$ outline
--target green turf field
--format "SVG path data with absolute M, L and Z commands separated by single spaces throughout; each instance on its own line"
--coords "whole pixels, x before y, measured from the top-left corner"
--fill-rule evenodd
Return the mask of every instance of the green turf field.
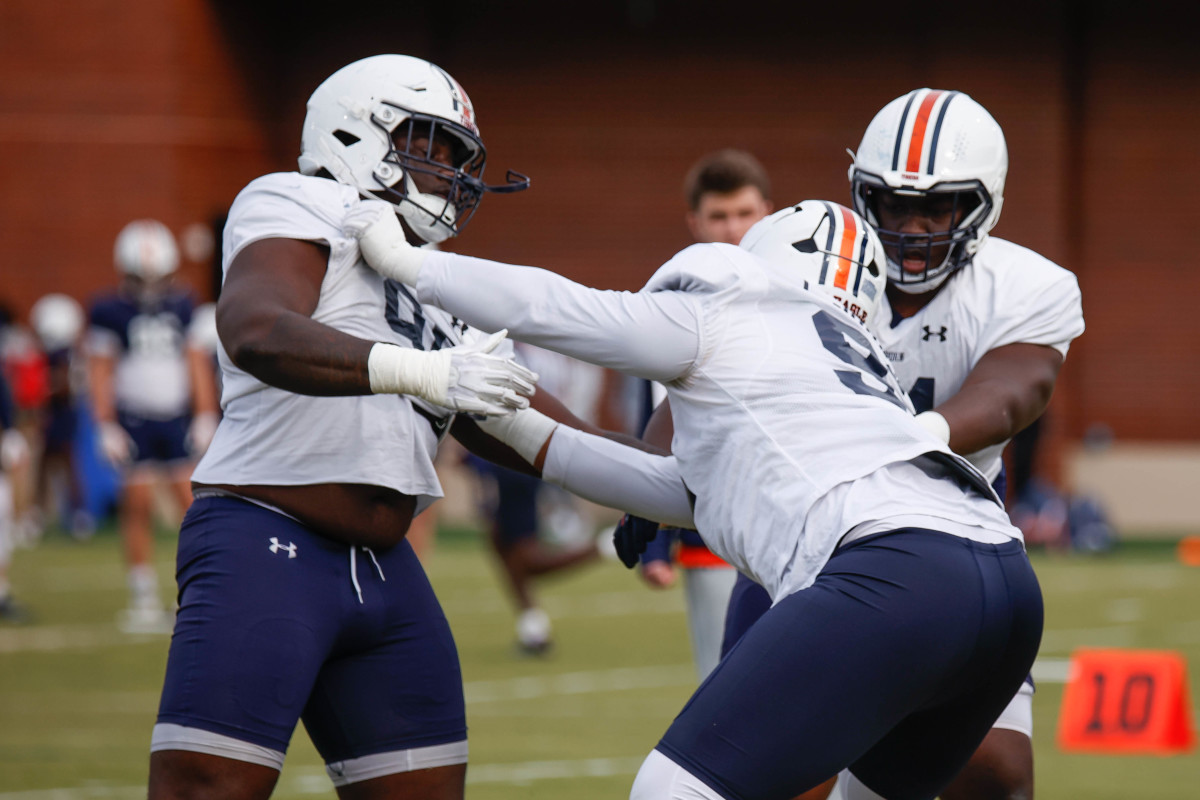
M 512 615 L 477 536 L 460 532 L 444 537 L 432 559 L 430 573 L 455 632 L 463 662 L 472 743 L 467 797 L 477 800 L 626 798 L 636 768 L 694 687 L 680 592 L 652 593 L 614 561 L 546 583 L 542 593 L 556 627 L 557 646 L 548 658 L 517 657 L 512 644 Z M 80 545 L 60 536 L 16 553 L 12 574 L 16 592 L 38 616 L 33 625 L 0 627 L 0 800 L 62 800 L 144 797 L 148 746 L 168 640 L 120 635 L 113 622 L 126 597 L 115 535 L 107 531 Z M 1194 709 L 1200 671 L 1200 569 L 1179 566 L 1168 547 L 1142 546 L 1101 557 L 1034 557 L 1047 599 L 1047 626 L 1038 673 L 1043 676 L 1035 702 L 1038 799 L 1200 798 L 1200 755 L 1145 757 L 1063 754 L 1054 743 L 1066 656 L 1080 645 L 1171 649 L 1188 657 Z M 275 797 L 334 795 L 315 752 L 302 731 L 295 739 Z M 160 538 L 162 576 L 169 586 L 173 539 Z

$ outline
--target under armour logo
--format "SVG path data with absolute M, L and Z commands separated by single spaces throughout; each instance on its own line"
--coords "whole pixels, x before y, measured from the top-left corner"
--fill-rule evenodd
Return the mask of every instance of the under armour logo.
M 932 336 L 936 336 L 939 337 L 939 341 L 945 342 L 947 339 L 947 326 L 941 326 L 939 331 L 933 331 L 930 326 L 927 325 L 922 327 L 923 331 L 922 341 L 929 341 Z
M 273 553 L 277 553 L 281 550 L 286 551 L 289 559 L 297 557 L 297 545 L 290 542 L 285 545 L 280 543 L 277 537 L 271 537 L 270 541 L 269 550 Z

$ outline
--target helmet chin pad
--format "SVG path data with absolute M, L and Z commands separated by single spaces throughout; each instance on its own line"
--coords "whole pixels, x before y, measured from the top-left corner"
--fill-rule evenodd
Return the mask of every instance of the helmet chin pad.
M 412 184 L 411 178 L 406 175 L 405 180 L 409 187 L 402 200 L 395 205 L 397 212 L 415 234 L 427 243 L 437 244 L 455 236 L 458 230 L 456 209 L 450 201 L 437 195 L 418 192 Z

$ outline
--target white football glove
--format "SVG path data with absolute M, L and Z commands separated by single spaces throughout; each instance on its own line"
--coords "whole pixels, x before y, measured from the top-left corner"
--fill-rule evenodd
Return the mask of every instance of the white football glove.
M 348 212 L 343 221 L 343 228 L 347 234 L 357 239 L 363 258 L 368 265 L 383 276 L 411 286 L 415 286 L 426 251 L 411 245 L 407 240 L 393 207 L 381 201 L 364 200 Z
M 194 456 L 202 456 L 208 448 L 215 434 L 220 418 L 218 414 L 211 412 L 205 412 L 194 416 L 190 424 L 186 435 L 185 444 L 188 452 Z
M 371 389 L 375 393 L 410 394 L 455 411 L 484 415 L 505 415 L 527 407 L 535 389 L 537 374 L 514 361 L 490 354 L 505 338 L 508 332 L 503 330 L 489 336 L 470 340 L 456 346 L 433 351 L 423 351 L 377 342 L 370 352 L 368 362 Z
M 115 467 L 124 467 L 132 462 L 136 454 L 137 448 L 131 437 L 121 425 L 115 422 L 109 421 L 100 423 L 98 431 L 101 454 Z

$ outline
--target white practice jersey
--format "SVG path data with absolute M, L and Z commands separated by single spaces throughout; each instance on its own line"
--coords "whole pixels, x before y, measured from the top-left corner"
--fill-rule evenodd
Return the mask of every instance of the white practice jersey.
M 878 314 L 884 322 L 877 334 L 901 382 L 919 411 L 933 409 L 955 395 L 980 359 L 991 350 L 1008 344 L 1023 343 L 1051 346 L 1065 357 L 1071 342 L 1084 331 L 1080 291 L 1074 274 L 1032 251 L 1005 240 L 989 237 L 970 263 L 950 277 L 944 287 L 922 310 L 890 327 L 886 322 L 892 315 L 886 297 Z M 999 474 L 1005 441 L 968 456 L 992 482 Z
M 308 397 L 272 387 L 235 366 L 222 346 L 217 352 L 222 374 L 222 419 L 215 436 L 192 478 L 198 482 L 240 485 L 306 485 L 320 483 L 349 483 L 381 486 L 418 497 L 418 511 L 443 494 L 432 462 L 439 442 L 452 420 L 452 412 L 410 397 L 388 394 L 339 397 Z M 251 243 L 268 238 L 284 238 L 321 242 L 331 250 L 313 320 L 362 339 L 430 350 L 460 343 L 466 327 L 439 309 L 420 306 L 406 286 L 380 277 L 362 262 L 356 240 L 341 231 L 344 212 L 359 202 L 356 190 L 327 179 L 280 172 L 252 181 L 235 199 L 225 227 L 222 268 L 227 271 L 235 256 Z M 503 342 L 497 353 L 511 355 L 511 343 Z
M 543 270 L 509 266 L 448 254 L 430 254 L 416 283 L 420 297 L 484 328 L 502 321 L 513 337 L 641 377 L 662 381 L 668 387 L 675 427 L 673 448 L 680 476 L 694 497 L 694 522 L 712 550 L 779 597 L 811 583 L 844 534 L 867 527 L 873 532 L 945 519 L 944 529 L 989 541 L 1017 537 L 981 475 L 916 423 L 910 402 L 890 368 L 880 345 L 827 295 L 811 291 L 795 273 L 728 244 L 702 244 L 685 249 L 657 271 L 640 293 L 592 290 Z M 912 469 L 935 487 L 948 487 L 949 498 L 901 480 L 873 479 L 891 465 L 908 465 L 926 454 L 974 482 L 986 495 Z M 859 491 L 857 482 L 866 477 L 877 492 Z

